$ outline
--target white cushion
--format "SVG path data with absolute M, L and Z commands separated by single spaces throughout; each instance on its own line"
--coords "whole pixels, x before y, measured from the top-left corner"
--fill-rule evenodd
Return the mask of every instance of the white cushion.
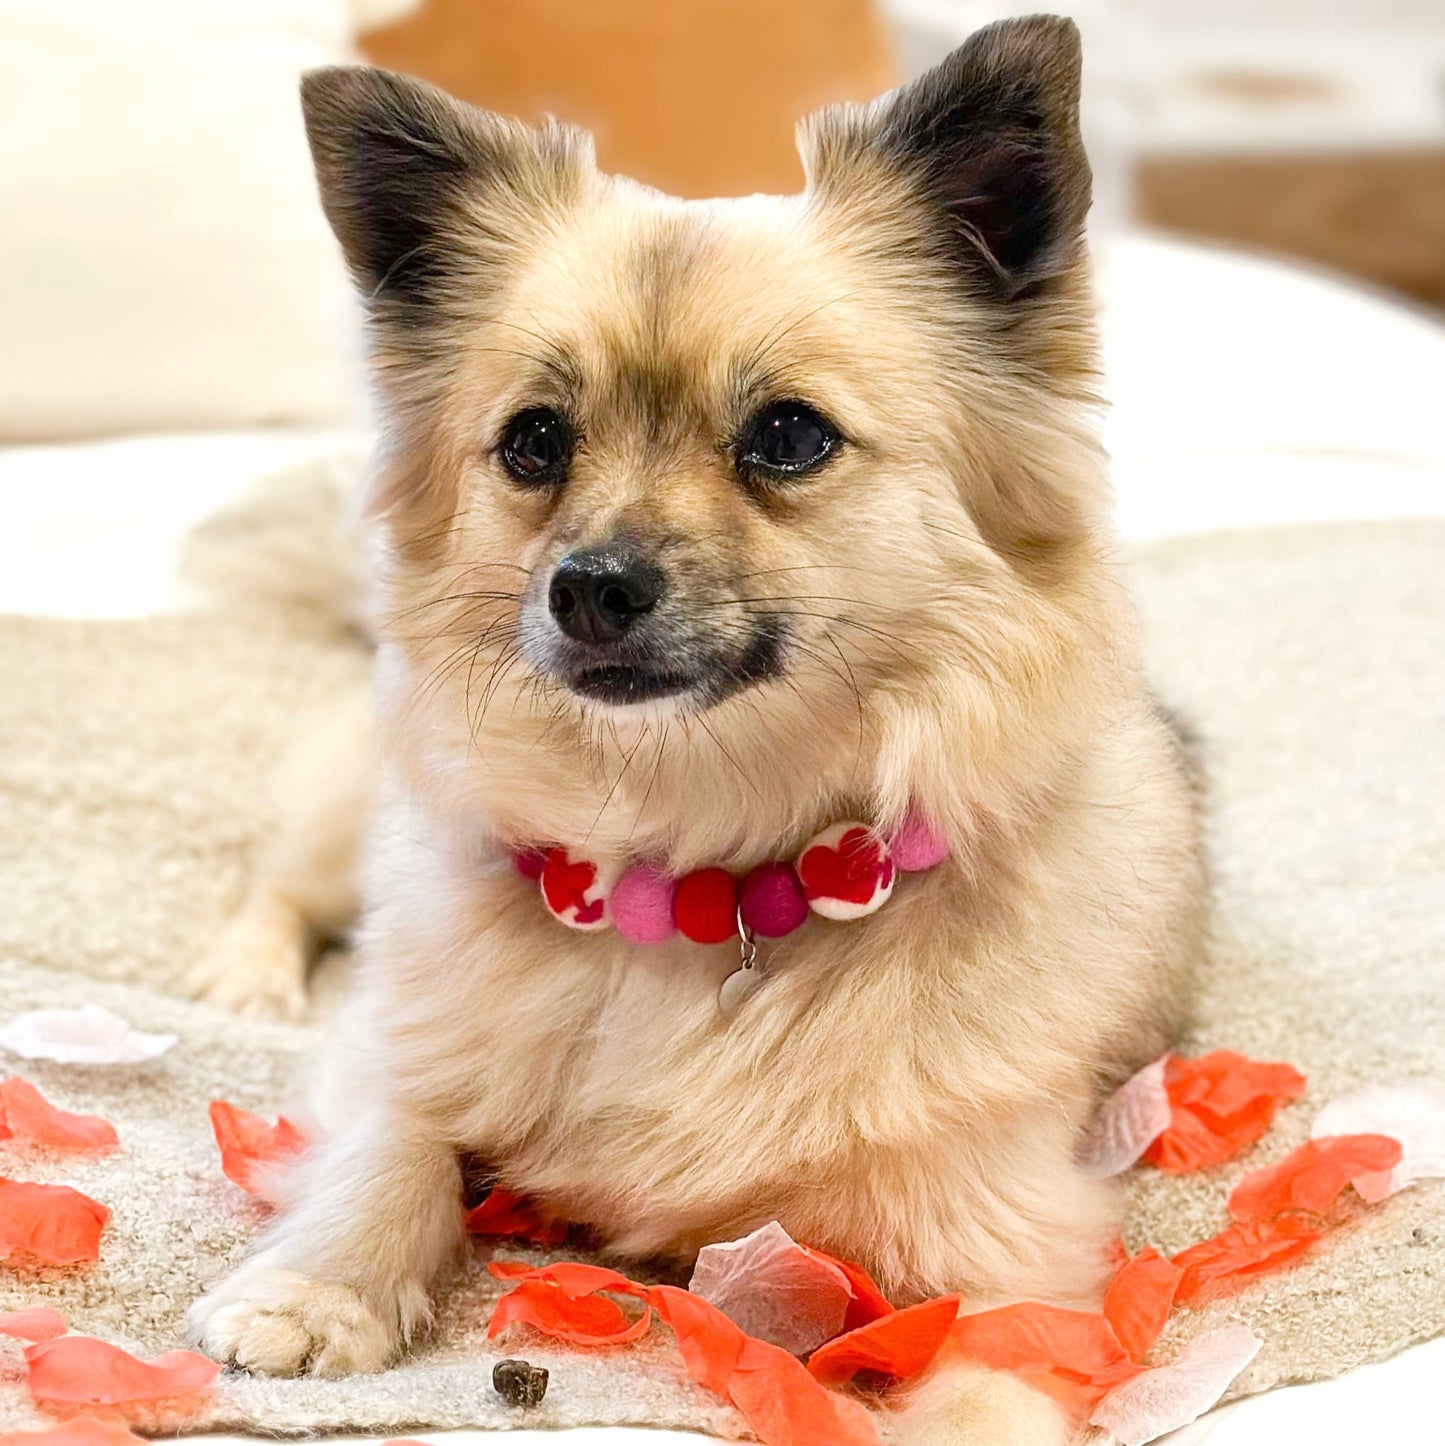
M 0 437 L 36 439 L 129 431 L 278 422 L 338 423 L 355 416 L 360 390 L 353 306 L 340 256 L 318 206 L 296 95 L 298 78 L 308 68 L 349 58 L 353 10 L 342 0 L 0 0 Z
M 1445 411 L 1440 402 L 1440 378 L 1445 375 L 1445 330 L 1433 316 L 1316 270 L 1220 248 L 1125 234 L 1099 250 L 1099 270 L 1107 393 L 1113 405 L 1106 426 L 1122 530 L 1133 538 L 1225 528 L 1445 513 Z

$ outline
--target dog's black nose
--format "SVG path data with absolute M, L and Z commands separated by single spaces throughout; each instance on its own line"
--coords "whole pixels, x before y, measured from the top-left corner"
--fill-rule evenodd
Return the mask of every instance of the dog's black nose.
M 653 609 L 663 592 L 663 575 L 659 568 L 628 549 L 615 545 L 580 550 L 567 555 L 557 566 L 549 590 L 549 609 L 564 633 L 580 642 L 596 644 L 616 641 L 641 616 Z

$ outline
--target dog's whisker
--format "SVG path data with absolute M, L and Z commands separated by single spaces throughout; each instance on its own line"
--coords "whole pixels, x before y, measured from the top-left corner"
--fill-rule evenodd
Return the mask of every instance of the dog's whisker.
M 583 837 L 584 844 L 590 840 L 612 801 L 639 751 L 651 736 L 651 726 L 645 724 L 641 733 L 631 749 L 626 752 L 622 765 L 606 794 L 595 816 Z
M 718 737 L 714 730 L 710 727 L 704 714 L 700 713 L 693 715 L 699 726 L 707 735 L 743 781 L 760 798 L 764 797 L 752 779 Z
M 664 719 L 661 736 L 656 747 L 653 767 L 647 787 L 639 803 L 627 836 L 629 844 L 644 815 L 659 777 L 666 754 L 671 719 Z
M 477 590 L 450 594 L 427 599 L 391 614 L 392 618 L 399 620 L 428 609 L 455 603 L 472 602 L 520 602 L 523 596 L 521 592 L 502 590 Z

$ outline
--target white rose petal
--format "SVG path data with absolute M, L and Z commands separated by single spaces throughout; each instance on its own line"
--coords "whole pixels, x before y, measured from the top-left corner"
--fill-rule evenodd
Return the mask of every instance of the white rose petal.
M 1135 1164 L 1157 1137 L 1168 1128 L 1171 1121 L 1171 1110 L 1165 1086 L 1165 1070 L 1169 1056 L 1165 1055 L 1138 1071 L 1106 1101 L 1080 1143 L 1077 1160 L 1085 1174 L 1097 1178 L 1117 1175 Z
M 740 1240 L 704 1247 L 699 1253 L 688 1289 L 717 1307 L 747 1334 L 763 1339 L 795 1355 L 804 1355 L 841 1332 L 852 1293 L 845 1274 L 831 1263 L 811 1256 L 795 1243 L 779 1223 L 772 1222 Z
M 1090 1420 L 1123 1446 L 1141 1446 L 1196 1420 L 1218 1402 L 1231 1382 L 1247 1367 L 1263 1344 L 1248 1328 L 1236 1325 L 1205 1332 L 1187 1344 L 1172 1363 L 1148 1371 L 1115 1388 L 1099 1401 Z
M 28 1059 L 46 1059 L 66 1063 L 88 1065 L 137 1064 L 164 1054 L 177 1043 L 176 1035 L 150 1034 L 135 1029 L 125 1020 L 101 1007 L 89 1005 L 76 1009 L 42 1009 L 18 1015 L 0 1029 L 0 1047 Z

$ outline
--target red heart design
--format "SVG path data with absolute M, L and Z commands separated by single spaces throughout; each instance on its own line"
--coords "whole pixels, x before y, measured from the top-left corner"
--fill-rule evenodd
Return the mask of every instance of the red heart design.
M 574 910 L 576 922 L 595 923 L 602 915 L 604 904 L 603 900 L 586 901 L 585 894 L 594 885 L 597 875 L 596 866 L 588 861 L 570 862 L 565 849 L 555 848 L 548 853 L 541 880 L 543 892 L 549 908 L 560 916 Z
M 860 905 L 870 902 L 879 888 L 886 888 L 893 876 L 892 859 L 884 857 L 884 847 L 862 826 L 845 831 L 836 849 L 821 844 L 805 851 L 796 868 L 809 898 L 833 898 Z

